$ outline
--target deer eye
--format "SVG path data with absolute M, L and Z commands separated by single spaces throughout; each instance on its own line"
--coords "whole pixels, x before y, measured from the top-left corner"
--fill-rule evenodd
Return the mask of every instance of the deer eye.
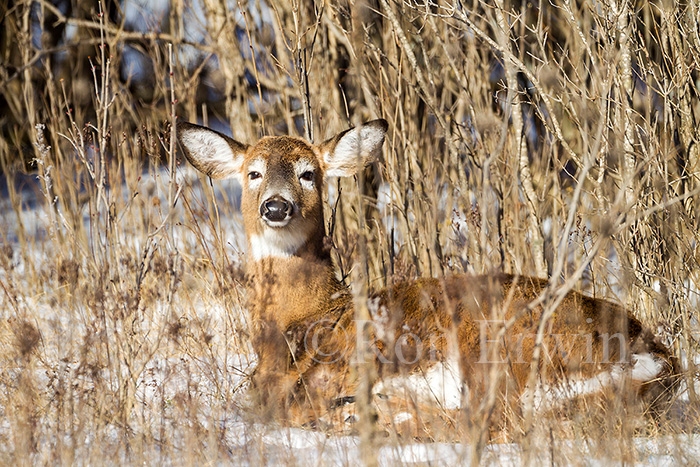
M 252 171 L 248 173 L 248 176 L 249 180 L 254 180 L 258 179 L 262 176 L 259 172 L 255 171 Z
M 313 181 L 314 175 L 315 174 L 311 171 L 306 171 L 302 173 L 299 178 L 304 181 Z

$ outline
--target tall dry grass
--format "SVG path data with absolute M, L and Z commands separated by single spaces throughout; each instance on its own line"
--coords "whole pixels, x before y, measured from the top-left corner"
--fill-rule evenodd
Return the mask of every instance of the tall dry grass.
M 241 293 L 243 252 L 234 186 L 196 179 L 176 157 L 171 125 L 175 118 L 217 125 L 245 142 L 270 134 L 299 134 L 317 142 L 353 124 L 382 116 L 391 123 L 383 160 L 355 181 L 331 182 L 327 218 L 339 271 L 361 296 L 401 279 L 460 271 L 480 273 L 503 271 L 551 278 L 551 293 L 573 287 L 626 304 L 648 325 L 660 329 L 671 348 L 687 362 L 688 405 L 697 408 L 695 361 L 698 353 L 698 202 L 700 167 L 698 141 L 700 30 L 695 2 L 491 2 L 362 0 L 222 3 L 204 0 L 200 3 L 175 1 L 143 30 L 125 21 L 126 3 L 15 1 L 0 7 L 0 166 L 4 180 L 0 259 L 2 317 L 0 391 L 0 458 L 3 463 L 143 462 L 296 461 L 266 445 L 264 435 L 269 429 L 246 404 L 245 384 L 252 365 Z M 563 462 L 591 452 L 620 460 L 635 459 L 634 438 L 642 434 L 661 439 L 677 422 L 632 422 L 623 410 L 601 419 L 580 412 L 566 418 L 550 417 L 537 423 L 527 411 L 512 434 L 527 455 Z M 488 440 L 486 423 L 494 402 L 470 409 L 464 429 L 479 459 Z M 391 436 L 382 441 L 363 437 L 365 460 L 372 463 L 377 443 L 407 443 Z M 572 438 L 588 442 L 580 448 L 566 444 Z M 684 446 L 676 445 L 677 459 L 684 459 Z M 141 68 L 129 68 L 137 56 Z

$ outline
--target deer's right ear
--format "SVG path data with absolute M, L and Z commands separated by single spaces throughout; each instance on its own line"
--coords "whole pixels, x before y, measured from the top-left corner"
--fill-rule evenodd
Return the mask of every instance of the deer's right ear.
M 234 177 L 241 178 L 241 169 L 247 146 L 238 142 L 227 136 L 202 126 L 182 122 L 177 125 L 177 136 L 184 150 L 185 156 L 192 165 L 200 171 L 212 178 L 218 179 Z

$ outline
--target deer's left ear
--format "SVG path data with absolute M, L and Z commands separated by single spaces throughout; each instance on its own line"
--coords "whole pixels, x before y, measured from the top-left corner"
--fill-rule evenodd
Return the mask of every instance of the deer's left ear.
M 337 177 L 353 175 L 377 158 L 383 144 L 388 127 L 387 120 L 379 119 L 364 124 L 358 127 L 344 131 L 318 146 L 325 168 L 325 177 Z

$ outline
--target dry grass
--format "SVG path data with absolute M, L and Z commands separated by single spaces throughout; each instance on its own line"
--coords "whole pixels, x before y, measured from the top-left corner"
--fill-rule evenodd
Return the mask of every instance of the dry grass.
M 436 276 L 451 271 L 522 273 L 552 278 L 552 288 L 571 286 L 624 303 L 649 326 L 658 327 L 675 353 L 688 358 L 687 382 L 695 383 L 698 337 L 700 155 L 698 141 L 700 30 L 695 3 L 560 0 L 551 3 L 427 1 L 246 1 L 227 11 L 220 2 L 202 1 L 205 13 L 195 18 L 192 2 L 175 1 L 144 32 L 123 21 L 124 5 L 78 7 L 82 2 L 13 1 L 0 8 L 0 169 L 5 180 L 0 227 L 0 463 L 130 463 L 299 462 L 298 451 L 270 448 L 275 426 L 258 422 L 246 403 L 246 379 L 252 365 L 241 295 L 243 247 L 234 186 L 198 179 L 174 157 L 170 125 L 175 117 L 229 127 L 237 139 L 250 142 L 265 134 L 298 134 L 319 141 L 352 124 L 382 116 L 391 123 L 383 162 L 365 172 L 364 182 L 333 182 L 327 213 L 340 273 L 375 290 L 405 277 Z M 577 463 L 583 455 L 628 462 L 645 455 L 637 437 L 646 436 L 677 461 L 693 461 L 693 442 L 673 434 L 679 422 L 694 426 L 697 396 L 691 383 L 683 420 L 636 422 L 622 411 L 600 418 L 581 410 L 564 419 L 524 420 L 518 438 L 525 458 Z M 354 447 L 340 447 L 330 462 L 352 462 Z M 409 441 L 389 436 L 382 443 L 390 448 Z M 145 73 L 128 70 L 136 55 Z M 474 456 L 490 460 L 489 447 Z M 466 430 L 478 439 L 483 427 Z

